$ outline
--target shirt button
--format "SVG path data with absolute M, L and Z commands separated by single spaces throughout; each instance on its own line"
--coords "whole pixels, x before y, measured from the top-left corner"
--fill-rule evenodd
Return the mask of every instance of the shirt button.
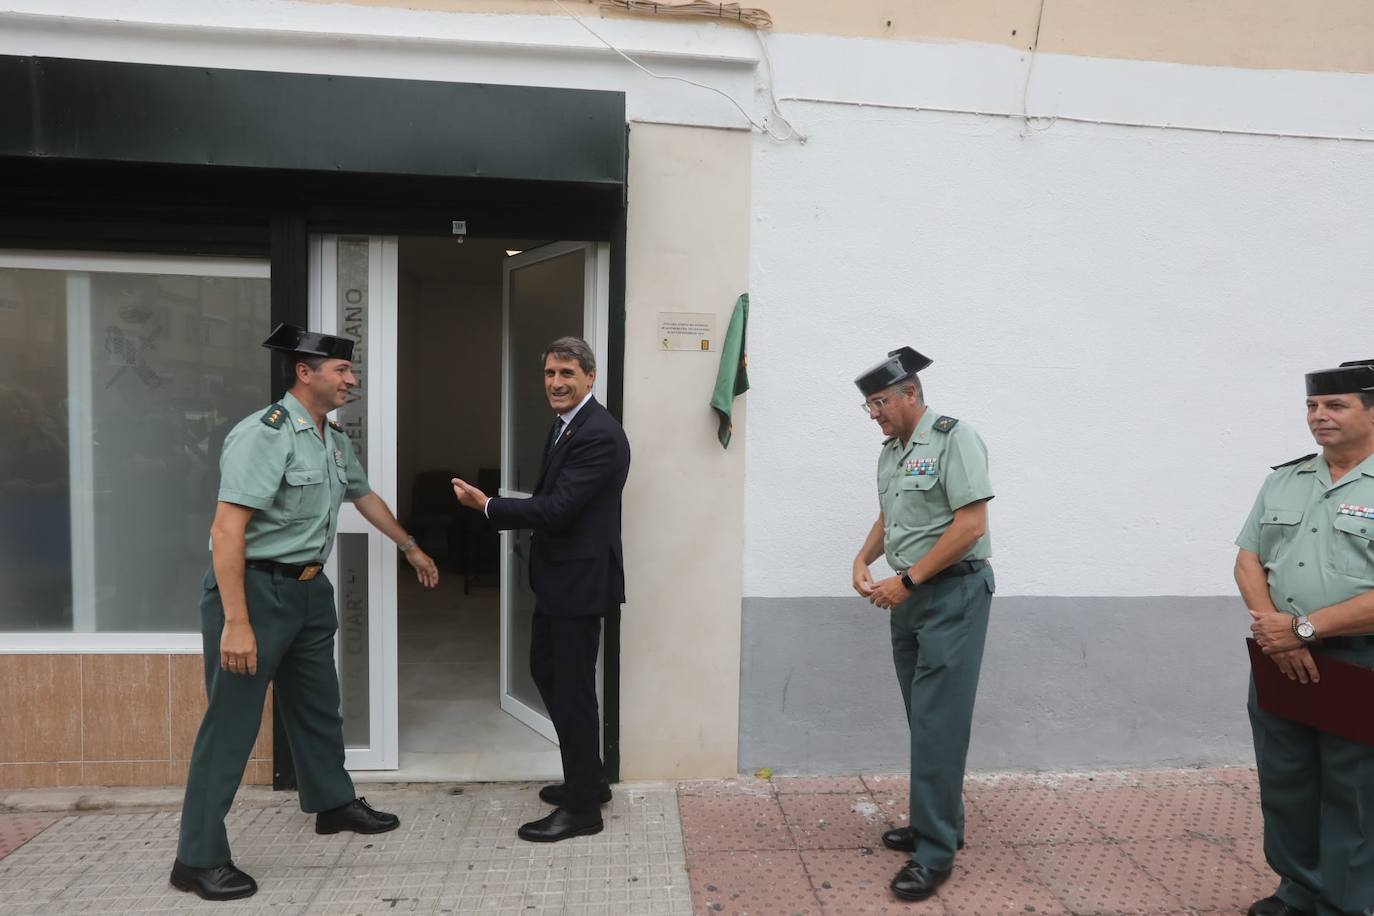
M 1294 599 L 1293 599 L 1290 597 L 1286 599 L 1288 603 L 1292 604 Z
M 1315 533 L 1319 530 L 1315 527 L 1314 526 L 1311 530 L 1312 533 Z
M 1300 567 L 1306 566 L 1305 565 L 1305 563 L 1300 561 L 1297 565 Z

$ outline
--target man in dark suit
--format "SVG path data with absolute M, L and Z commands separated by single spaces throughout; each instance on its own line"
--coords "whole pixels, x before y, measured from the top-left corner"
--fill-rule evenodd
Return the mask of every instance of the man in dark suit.
M 522 826 L 517 833 L 524 840 L 548 843 L 603 830 L 599 805 L 611 800 L 600 754 L 600 727 L 596 688 L 596 666 L 603 615 L 625 601 L 621 530 L 621 496 L 630 465 L 630 447 L 621 426 L 592 395 L 596 366 L 590 346 L 580 338 L 562 337 L 551 343 L 544 353 L 544 385 L 549 404 L 557 416 L 548 437 L 538 481 L 530 498 L 491 498 L 459 478 L 452 481 L 460 503 L 484 512 L 497 529 L 533 529 L 529 574 L 536 601 L 530 651 L 531 672 L 559 738 L 565 783 L 544 787 L 539 797 L 556 806 L 550 815 Z

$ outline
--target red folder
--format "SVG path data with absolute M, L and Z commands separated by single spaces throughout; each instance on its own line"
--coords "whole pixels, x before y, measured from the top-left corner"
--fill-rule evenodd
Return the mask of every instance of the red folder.
M 1319 682 L 1306 684 L 1287 678 L 1251 637 L 1246 639 L 1259 706 L 1265 712 L 1359 743 L 1374 747 L 1374 670 L 1314 653 L 1320 678 Z

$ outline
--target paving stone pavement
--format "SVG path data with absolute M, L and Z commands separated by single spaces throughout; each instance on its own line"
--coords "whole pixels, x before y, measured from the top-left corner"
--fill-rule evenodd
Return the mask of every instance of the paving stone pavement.
M 1033 914 L 1037 916 L 1242 913 L 1254 899 L 1271 894 L 1276 882 L 1264 862 L 1254 769 L 1232 768 L 970 777 L 966 784 L 966 842 L 951 879 L 929 901 L 913 904 L 894 899 L 886 885 L 906 857 L 881 847 L 882 830 L 906 823 L 907 781 L 902 776 L 788 777 L 619 785 L 602 834 L 546 846 L 517 841 L 517 825 L 547 812 L 532 785 L 366 787 L 370 802 L 403 818 L 400 830 L 377 836 L 317 836 L 292 794 L 247 794 L 228 819 L 237 863 L 260 881 L 259 895 L 243 901 L 211 905 L 167 886 L 179 815 L 170 793 L 143 808 L 74 812 L 0 812 L 0 916 L 79 913 L 368 914 L 506 914 L 524 916 L 865 916 L 869 914 Z
M 970 777 L 966 782 L 966 848 L 959 854 L 953 875 L 932 899 L 918 903 L 900 902 L 887 887 L 907 856 L 881 846 L 882 831 L 907 823 L 908 781 L 899 776 L 714 780 L 681 783 L 678 792 L 691 893 L 700 916 L 864 916 L 870 914 L 981 916 L 1009 913 L 1061 916 L 1224 913 L 1243 914 L 1253 901 L 1271 894 L 1278 882 L 1264 861 L 1257 785 L 1253 767 Z
M 555 844 L 528 844 L 515 838 L 518 825 L 549 812 L 531 785 L 365 787 L 370 804 L 401 816 L 402 827 L 388 834 L 316 836 L 313 816 L 301 813 L 293 793 L 242 804 L 229 814 L 228 829 L 236 863 L 259 881 L 259 894 L 245 900 L 211 904 L 170 888 L 167 877 L 175 854 L 179 813 L 176 808 L 68 813 L 0 859 L 0 916 L 83 913 L 98 914 L 184 913 L 257 914 L 490 914 L 494 916 L 686 916 L 692 912 L 676 796 L 671 784 L 618 786 L 601 834 Z M 15 815 L 0 815 L 0 836 L 17 832 Z M 29 822 L 54 820 L 24 813 Z

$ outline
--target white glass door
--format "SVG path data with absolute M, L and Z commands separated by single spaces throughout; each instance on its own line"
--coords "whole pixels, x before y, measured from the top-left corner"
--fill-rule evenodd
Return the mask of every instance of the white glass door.
M 394 509 L 397 505 L 396 454 L 397 238 L 380 236 L 312 235 L 309 279 L 310 329 L 355 340 L 353 367 L 359 383 L 350 402 L 331 415 L 348 434 L 373 489 Z M 366 522 L 351 503 L 341 506 L 337 540 L 325 570 L 334 586 L 340 625 L 335 644 L 340 682 L 347 768 L 351 770 L 385 770 L 398 768 L 397 675 L 397 552 L 393 544 Z
M 587 243 L 559 242 L 511 256 L 504 263 L 503 310 L 502 462 L 500 496 L 529 497 L 537 484 L 544 446 L 554 418 L 544 393 L 541 358 L 546 346 L 557 337 L 571 335 L 587 339 L 600 361 L 605 351 L 607 320 L 608 267 L 607 246 Z M 528 656 L 535 599 L 528 580 L 530 530 L 502 531 L 501 570 L 501 674 L 501 709 L 554 742 L 557 736 L 529 672 Z M 593 391 L 604 404 L 606 372 L 598 371 Z

